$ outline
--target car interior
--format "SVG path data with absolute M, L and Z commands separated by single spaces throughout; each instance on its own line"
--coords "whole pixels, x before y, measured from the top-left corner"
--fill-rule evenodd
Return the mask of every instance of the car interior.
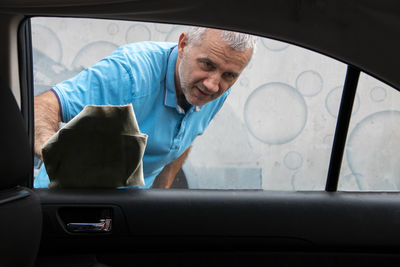
M 397 266 L 400 259 L 398 228 L 400 221 L 399 177 L 396 147 L 400 133 L 395 123 L 399 110 L 396 99 L 400 85 L 397 65 L 400 55 L 397 51 L 400 46 L 400 4 L 396 1 L 356 1 L 298 0 L 241 2 L 237 1 L 125 0 L 3 0 L 0 4 L 0 33 L 3 40 L 0 44 L 0 120 L 3 128 L 0 189 L 0 266 L 251 266 L 260 264 L 270 266 Z M 285 140 L 273 140 L 258 129 L 253 119 L 262 109 L 251 106 L 273 89 L 293 95 L 291 87 L 281 83 L 250 84 L 253 78 L 240 80 L 240 87 L 252 86 L 247 102 L 232 94 L 244 107 L 243 117 L 253 143 L 248 149 L 278 155 L 284 162 L 267 162 L 261 172 L 253 163 L 231 162 L 229 171 L 195 165 L 203 143 L 216 138 L 212 131 L 219 133 L 232 128 L 211 126 L 210 137 L 204 137 L 188 164 L 184 166 L 171 189 L 50 189 L 33 187 L 37 162 L 33 153 L 34 133 L 34 99 L 41 77 L 36 68 L 40 64 L 38 54 L 46 52 L 47 34 L 38 42 L 37 31 L 50 32 L 43 22 L 54 19 L 76 20 L 78 27 L 85 21 L 106 20 L 107 30 L 112 39 L 123 23 L 140 23 L 137 31 L 153 27 L 145 23 L 172 26 L 161 30 L 163 40 L 175 29 L 173 25 L 210 27 L 247 33 L 318 53 L 340 63 L 343 74 L 340 88 L 330 85 L 322 99 L 313 97 L 318 93 L 301 90 L 302 76 L 284 72 L 291 67 L 280 63 L 279 77 L 295 80 L 302 97 L 286 98 L 327 106 L 329 115 L 330 99 L 335 99 L 337 106 L 329 120 L 333 121 L 332 135 L 319 138 L 330 145 L 317 145 L 318 123 L 312 124 L 310 137 L 302 140 L 302 146 L 314 150 L 323 149 L 327 154 L 326 164 L 319 168 L 322 172 L 301 172 L 299 168 L 312 169 L 322 157 L 311 162 L 305 155 L 289 149 L 277 153 L 280 144 L 296 142 L 294 135 L 287 135 Z M 267 61 L 269 57 L 261 57 L 260 49 L 279 55 L 287 46 L 267 47 L 266 41 L 260 41 L 254 61 Z M 207 160 L 225 157 L 217 146 L 207 156 Z M 377 86 L 363 93 L 359 85 L 373 80 Z M 136 41 L 139 34 L 123 35 L 123 42 Z M 388 102 L 390 106 L 369 111 L 368 106 Z M 331 73 L 337 71 L 329 66 L 317 71 Z M 299 111 L 310 117 L 313 109 L 303 110 L 300 105 Z M 248 153 L 240 148 L 232 153 L 236 156 Z M 358 121 L 352 121 L 358 109 L 362 115 Z M 320 77 L 306 68 L 307 77 Z M 263 76 L 254 62 L 255 76 Z M 74 32 L 60 21 L 59 28 Z M 283 106 L 295 106 L 297 102 L 287 101 Z M 289 124 L 281 123 L 283 136 Z M 213 177 L 223 171 L 225 180 Z M 68 47 L 79 41 L 70 37 Z M 354 158 L 355 149 L 365 156 Z M 78 69 L 86 66 L 74 60 Z M 275 82 L 266 74 L 265 81 Z M 63 73 L 74 72 L 60 67 Z M 305 121 L 297 127 L 303 131 Z M 298 184 L 307 180 L 306 188 Z M 369 101 L 361 100 L 364 93 Z M 299 64 L 294 57 L 292 65 Z M 316 116 L 326 119 L 317 111 Z M 227 182 L 219 188 L 222 180 Z

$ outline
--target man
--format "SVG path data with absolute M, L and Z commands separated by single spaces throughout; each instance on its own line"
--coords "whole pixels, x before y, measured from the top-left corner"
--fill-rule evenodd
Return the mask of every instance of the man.
M 132 103 L 140 131 L 148 135 L 147 145 L 143 158 L 143 169 L 145 180 L 145 188 L 154 187 L 169 188 L 188 154 L 191 145 L 196 136 L 202 133 L 223 104 L 230 90 L 249 61 L 254 50 L 255 38 L 249 35 L 213 29 L 193 28 L 189 32 L 180 34 L 178 45 L 170 43 L 143 42 L 126 45 L 118 49 L 109 56 L 100 61 L 94 66 L 83 71 L 75 77 L 57 85 L 50 91 L 35 97 L 35 153 L 41 159 L 41 147 L 58 129 L 58 123 L 62 121 L 67 122 L 79 113 L 85 105 L 120 105 Z M 46 187 L 49 181 L 43 166 L 35 180 L 35 187 Z

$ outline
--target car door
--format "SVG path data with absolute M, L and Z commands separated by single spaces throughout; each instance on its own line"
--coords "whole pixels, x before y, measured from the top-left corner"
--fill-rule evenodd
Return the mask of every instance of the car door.
M 347 138 L 357 147 L 363 148 L 373 140 L 393 140 L 393 135 L 369 137 L 359 144 L 359 130 L 369 134 L 368 126 L 379 123 L 375 120 L 360 120 L 354 125 L 355 135 L 348 136 L 351 115 L 357 105 L 357 88 L 362 70 L 398 86 L 392 63 L 387 66 L 389 59 L 399 56 L 382 48 L 378 57 L 373 51 L 381 45 L 375 41 L 361 48 L 353 43 L 362 40 L 367 43 L 373 35 L 390 38 L 390 34 L 378 30 L 380 24 L 367 11 L 373 10 L 374 4 L 311 2 L 288 1 L 270 3 L 267 10 L 255 4 L 225 7 L 221 3 L 216 6 L 231 11 L 224 15 L 206 7 L 215 3 L 177 3 L 161 4 L 156 7 L 142 3 L 100 5 L 94 10 L 86 6 L 69 6 L 62 10 L 56 7 L 36 7 L 28 12 L 22 8 L 13 12 L 31 15 L 73 15 L 77 16 L 119 18 L 205 25 L 246 31 L 291 42 L 326 53 L 346 63 L 340 88 L 330 87 L 326 94 L 333 102 L 330 117 L 334 122 L 331 135 L 318 144 L 328 147 L 328 158 L 323 174 L 297 172 L 300 165 L 312 170 L 312 163 L 290 149 L 280 153 L 281 162 L 274 162 L 266 171 L 273 170 L 266 182 L 287 180 L 265 189 L 257 186 L 261 172 L 248 167 L 238 171 L 239 162 L 234 162 L 231 172 L 208 167 L 198 174 L 196 168 L 188 165 L 184 167 L 185 173 L 197 174 L 203 179 L 188 185 L 200 189 L 202 180 L 217 181 L 223 178 L 210 179 L 222 172 L 224 178 L 234 177 L 221 190 L 211 186 L 202 190 L 162 190 L 114 189 L 102 190 L 34 189 L 40 197 L 43 215 L 43 235 L 37 265 L 89 266 L 99 264 L 115 266 L 164 264 L 171 265 L 250 265 L 258 261 L 280 266 L 301 265 L 343 265 L 350 262 L 362 265 L 389 265 L 398 260 L 397 250 L 399 243 L 396 229 L 399 217 L 397 210 L 398 196 L 397 187 L 378 183 L 377 187 L 359 185 L 357 168 L 363 161 L 354 160 L 346 167 L 347 173 L 340 174 L 344 156 L 352 159 L 351 150 L 345 147 Z M 272 87 L 264 84 L 247 103 L 248 119 L 254 118 L 252 105 Z M 390 18 L 395 6 L 389 3 L 374 13 L 379 17 Z M 295 83 L 296 74 L 292 79 L 278 86 L 279 91 L 298 96 L 298 92 L 284 84 Z M 384 89 L 371 90 L 374 100 L 387 99 L 387 89 L 381 85 L 375 85 Z M 247 125 L 255 139 L 271 140 L 257 132 L 256 122 L 250 120 Z M 242 183 L 243 179 L 254 182 L 250 189 L 234 190 L 230 188 Z M 27 83 L 23 89 L 26 94 L 26 107 L 31 107 L 33 98 L 27 95 L 34 90 Z M 28 68 L 21 81 L 29 80 L 29 62 L 20 59 L 19 64 Z M 278 143 L 264 142 L 263 146 L 274 152 Z M 368 33 L 362 28 L 363 22 L 370 23 L 375 22 Z M 307 71 L 305 76 L 297 76 L 300 85 L 303 77 L 318 77 Z M 363 115 L 374 114 L 384 111 L 382 107 Z M 311 187 L 302 187 L 302 180 L 310 181 Z M 318 141 L 311 139 L 305 146 L 312 146 Z M 107 29 L 110 35 L 117 29 L 113 26 Z M 391 39 L 389 47 L 394 48 L 397 41 Z M 286 143 L 292 142 L 293 135 L 287 135 Z M 292 107 L 301 102 L 298 97 L 292 103 Z M 357 19 L 349 17 L 356 9 Z M 318 124 L 314 123 L 312 129 L 318 132 Z M 366 190 L 377 190 L 385 192 L 360 192 Z M 208 14 L 203 18 L 198 18 L 198 14 Z M 280 173 L 283 167 L 288 175 Z M 222 22 L 217 18 L 224 18 L 227 22 Z M 390 125 L 393 119 L 383 125 Z M 341 185 L 341 180 L 349 183 Z M 286 190 L 291 186 L 296 190 Z M 278 51 L 287 45 L 279 46 Z M 338 184 L 342 191 L 337 192 Z M 128 14 L 122 12 L 123 6 Z
M 39 247 L 41 237 L 42 221 L 42 217 L 40 201 L 38 195 L 33 191 L 27 187 L 28 182 L 32 172 L 32 158 L 27 129 L 22 112 L 8 84 L 5 80 L 0 80 L 0 122 L 2 131 L 1 145 L 2 149 L 1 166 L 2 173 L 0 179 L 0 237 L 1 241 L 0 246 L 1 253 L 0 262 L 0 266 L 33 266 Z M 2 45 L 2 54 L 7 51 L 5 43 L 14 41 L 5 37 L 6 41 Z

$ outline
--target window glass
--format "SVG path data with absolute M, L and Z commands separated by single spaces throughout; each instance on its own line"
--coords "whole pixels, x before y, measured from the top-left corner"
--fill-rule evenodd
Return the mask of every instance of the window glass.
M 192 151 L 184 169 L 188 177 L 189 186 L 193 188 L 259 189 L 274 190 L 324 190 L 341 93 L 347 66 L 333 59 L 311 51 L 292 45 L 264 38 L 260 38 L 256 51 L 250 64 L 234 87 L 228 99 L 205 133 L 194 142 Z
M 220 112 L 214 118 L 205 132 L 195 140 L 188 158 L 178 179 L 192 189 L 256 189 L 279 190 L 324 190 L 337 114 L 346 70 L 346 65 L 333 59 L 300 47 L 266 38 L 259 38 L 253 58 L 232 89 L 230 94 Z M 71 77 L 106 56 L 119 46 L 128 43 L 147 40 L 177 42 L 180 33 L 186 30 L 187 26 L 118 21 L 68 18 L 32 18 L 35 95 L 42 93 L 57 83 Z
M 36 17 L 32 19 L 32 36 L 34 71 L 34 94 L 37 95 L 47 90 L 57 83 L 74 76 L 85 68 L 93 65 L 98 61 L 109 54 L 120 46 L 128 43 L 151 40 L 154 41 L 161 41 L 174 42 L 178 40 L 179 34 L 188 27 L 183 26 L 146 23 L 137 23 L 133 22 L 92 19 L 62 18 L 44 18 Z
M 398 151 L 400 144 L 400 95 L 397 90 L 362 72 L 358 84 L 356 105 L 353 109 L 353 113 L 347 138 L 347 143 L 341 169 L 339 184 L 339 190 L 352 191 L 395 191 L 399 190 L 400 182 L 399 178 L 400 170 L 400 157 Z

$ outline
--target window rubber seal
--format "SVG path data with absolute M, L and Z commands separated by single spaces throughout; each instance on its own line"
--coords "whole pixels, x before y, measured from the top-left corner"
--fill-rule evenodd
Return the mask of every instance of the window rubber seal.
M 28 135 L 32 158 L 31 162 L 32 172 L 30 172 L 28 181 L 25 186 L 33 189 L 33 176 L 34 154 L 34 89 L 33 64 L 31 26 L 31 20 L 29 16 L 20 23 L 18 31 L 18 53 L 19 77 L 21 97 L 21 110 L 25 123 L 25 125 Z

